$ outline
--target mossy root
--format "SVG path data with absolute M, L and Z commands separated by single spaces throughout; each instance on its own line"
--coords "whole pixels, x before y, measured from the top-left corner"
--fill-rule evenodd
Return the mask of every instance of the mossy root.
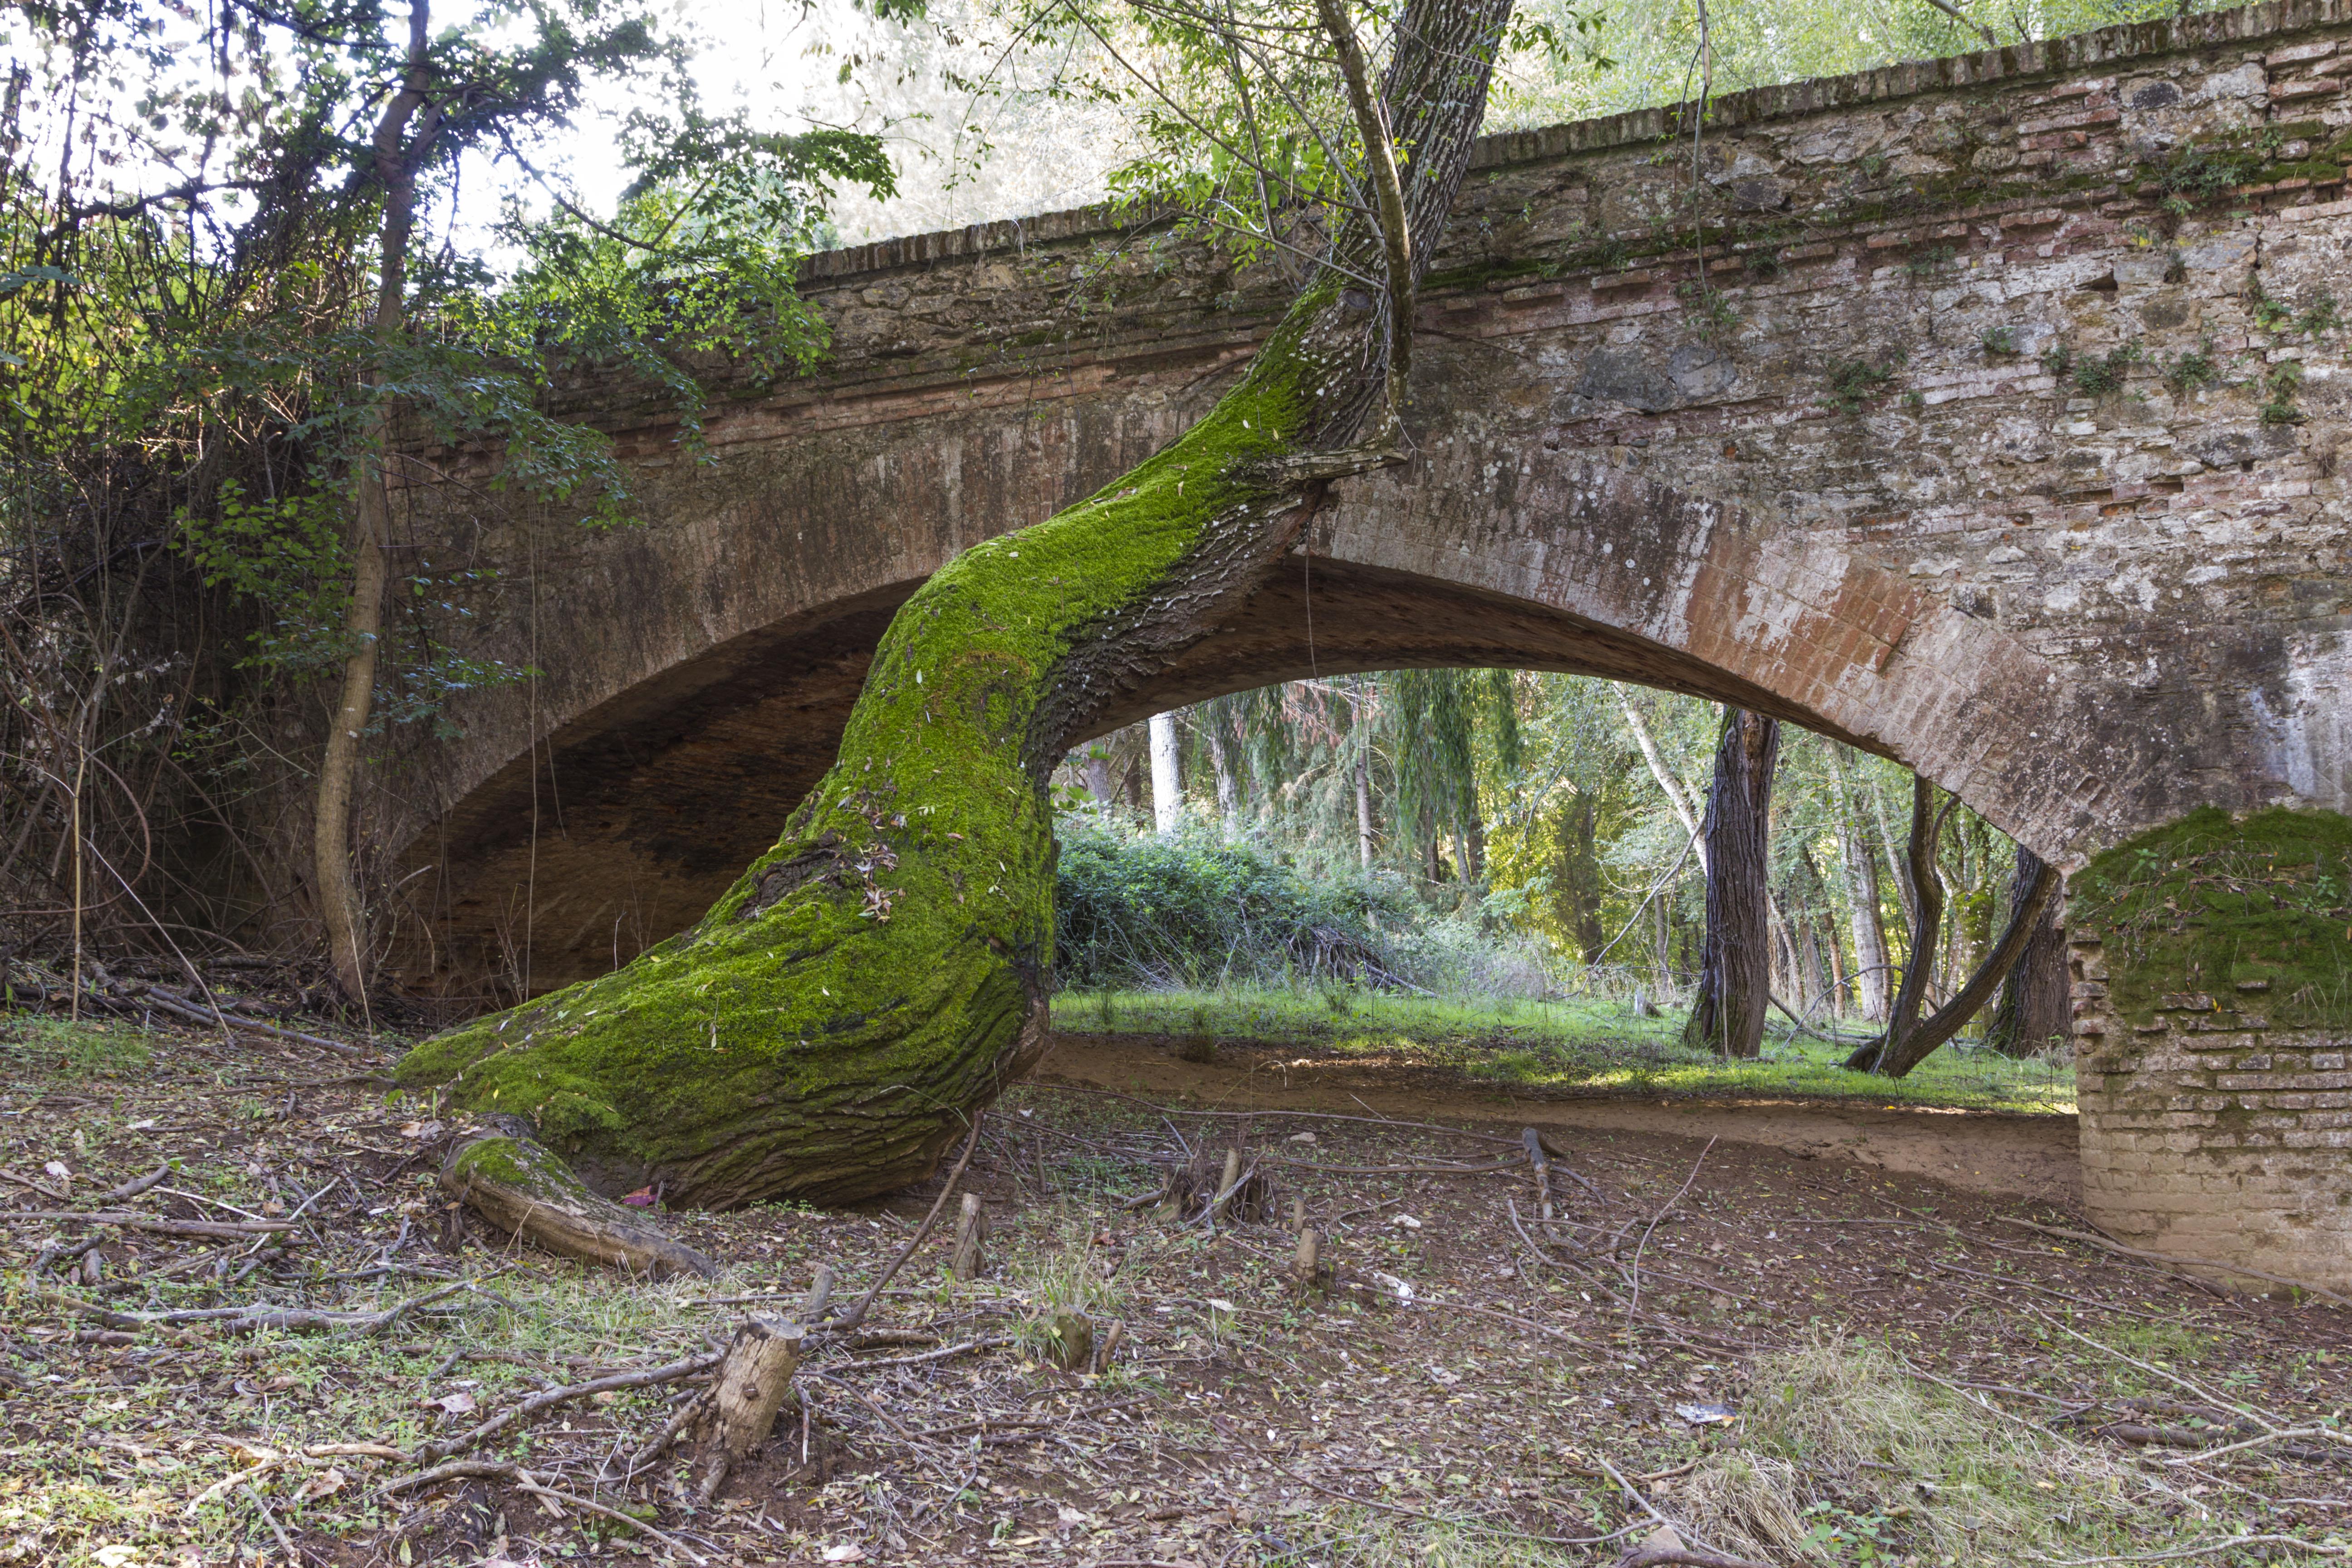
M 520 1237 L 555 1253 L 656 1278 L 688 1272 L 708 1279 L 720 1270 L 709 1258 L 660 1233 L 631 1210 L 600 1197 L 586 1188 L 562 1162 L 539 1143 L 508 1131 L 491 1131 L 460 1141 L 446 1159 L 439 1177 L 443 1188 L 507 1235 Z

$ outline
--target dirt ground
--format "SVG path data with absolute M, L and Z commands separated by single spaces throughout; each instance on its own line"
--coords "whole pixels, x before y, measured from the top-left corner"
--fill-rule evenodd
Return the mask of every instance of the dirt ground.
M 706 1505 L 692 1497 L 691 1443 L 651 1453 L 746 1311 L 790 1313 L 822 1264 L 848 1300 L 911 1241 L 940 1184 L 854 1209 L 663 1215 L 672 1233 L 725 1265 L 717 1280 L 636 1281 L 520 1247 L 446 1203 L 432 1175 L 457 1126 L 422 1103 L 388 1103 L 368 1061 L 187 1034 L 109 1053 L 0 1033 L 0 1229 L 7 1314 L 0 1322 L 0 1562 L 135 1568 L 205 1563 L 1053 1563 L 1088 1568 L 1613 1563 L 1671 1530 L 1728 1558 L 1776 1564 L 2323 1561 L 2344 1555 L 2347 1312 L 2330 1305 L 2230 1295 L 2009 1221 L 2073 1225 L 2065 1121 L 1778 1105 L 1517 1100 L 1435 1074 L 1328 1066 L 1234 1047 L 1200 1064 L 1152 1045 L 1074 1037 L 983 1119 L 967 1177 L 989 1220 L 979 1278 L 949 1279 L 945 1231 L 926 1237 L 857 1331 L 814 1339 L 772 1441 Z M 1237 1146 L 1250 1183 L 1221 1215 L 1182 1189 Z M 1292 1265 L 1297 1227 L 1318 1232 L 1328 1274 L 1302 1290 Z M 1532 1125 L 1552 1150 L 1550 1225 L 1519 1134 Z M 1056 1364 L 1077 1335 L 1111 1340 L 1110 1356 Z M 164 1179 L 128 1198 L 104 1194 L 169 1164 Z
M 1186 1061 L 1169 1046 L 1135 1036 L 1063 1035 L 1036 1071 L 1037 1081 L 1089 1084 L 1210 1107 L 1342 1110 L 1370 1109 L 1380 1115 L 1481 1122 L 1503 1119 L 1543 1128 L 1588 1128 L 1722 1141 L 1782 1150 L 1801 1159 L 1827 1158 L 1927 1177 L 1960 1189 L 2072 1210 L 2079 1207 L 2081 1190 L 2075 1118 L 1910 1106 L 1864 1107 L 1787 1100 L 1627 1098 L 1533 1099 L 1360 1056 L 1312 1057 L 1244 1042 L 1222 1044 L 1210 1063 Z

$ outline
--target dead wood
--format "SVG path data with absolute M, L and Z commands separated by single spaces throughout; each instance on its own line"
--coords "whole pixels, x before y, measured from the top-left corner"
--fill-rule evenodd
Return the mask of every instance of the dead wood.
M 701 1474 L 696 1489 L 698 1500 L 708 1504 L 733 1468 L 749 1457 L 770 1435 L 800 1363 L 804 1331 L 800 1326 L 753 1316 L 740 1326 L 714 1376 L 709 1405 L 708 1426 L 694 1466 Z
M 933 1228 L 979 1143 L 983 1116 L 976 1111 L 963 1150 L 923 1221 L 849 1313 L 840 1319 L 814 1325 L 817 1330 L 844 1331 L 858 1325 L 884 1289 Z
M 1615 1568 L 1765 1568 L 1752 1561 L 1690 1549 L 1683 1546 L 1657 1547 L 1644 1546 L 1620 1557 Z
M 171 1173 L 172 1166 L 167 1161 L 147 1174 L 98 1195 L 93 1201 L 103 1204 L 126 1201 L 160 1184 Z
M 239 1222 L 188 1221 L 166 1219 L 135 1213 L 110 1211 L 6 1211 L 5 1218 L 113 1225 L 163 1235 L 213 1239 L 245 1239 L 292 1231 L 296 1226 L 289 1220 L 268 1220 Z
M 1081 1313 L 1062 1312 L 1055 1315 L 1049 1325 L 1048 1356 L 1056 1367 L 1066 1372 L 1083 1372 L 1092 1370 L 1095 1359 L 1095 1336 L 1091 1321 Z
M 1550 1185 L 1550 1159 L 1538 1131 L 1531 1126 L 1522 1131 L 1522 1139 L 1532 1172 L 1539 1217 L 1549 1223 L 1555 1217 L 1555 1208 Z
M 1125 1335 L 1125 1325 L 1123 1320 L 1112 1320 L 1095 1347 L 1092 1370 L 1097 1373 L 1108 1373 L 1114 1364 L 1118 1349 Z
M 962 1197 L 950 1267 L 950 1277 L 959 1281 L 970 1281 L 977 1278 L 985 1267 L 984 1247 L 985 1219 L 983 1205 L 977 1194 L 967 1193 Z
M 102 1307 L 74 1297 L 36 1289 L 30 1293 L 49 1305 L 107 1323 L 116 1329 L 204 1327 L 210 1331 L 237 1333 L 268 1331 L 292 1332 L 328 1330 L 340 1339 L 358 1339 L 382 1332 L 412 1311 L 471 1287 L 461 1283 L 410 1299 L 378 1312 L 360 1313 L 277 1307 L 264 1302 L 240 1307 L 142 1311 L 121 1310 Z
M 441 1186 L 505 1234 L 527 1238 L 549 1251 L 657 1278 L 689 1272 L 709 1279 L 720 1271 L 711 1258 L 655 1229 L 637 1213 L 592 1193 L 559 1158 L 531 1139 L 501 1130 L 461 1140 L 449 1152 L 440 1173 Z
M 1171 1217 L 1192 1223 L 1271 1223 L 1278 1213 L 1279 1193 L 1271 1177 L 1258 1169 L 1258 1160 L 1238 1141 L 1230 1148 L 1219 1151 L 1202 1144 L 1186 1163 L 1171 1172 L 1160 1195 L 1163 1211 Z
M 415 1462 L 432 1463 L 465 1451 L 549 1409 L 604 1392 L 656 1385 L 678 1381 L 709 1370 L 720 1361 L 718 1354 L 703 1354 L 649 1369 L 615 1373 L 582 1384 L 543 1391 L 530 1395 L 504 1412 L 454 1437 L 421 1444 L 411 1457 Z

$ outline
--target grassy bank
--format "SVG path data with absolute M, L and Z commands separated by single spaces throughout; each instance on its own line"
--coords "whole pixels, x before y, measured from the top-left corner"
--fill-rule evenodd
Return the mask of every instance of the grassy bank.
M 1775 1034 L 1759 1061 L 1731 1062 L 1680 1046 L 1681 1011 L 1643 1018 L 1627 1004 L 1604 1001 L 1538 1002 L 1510 998 L 1433 998 L 1346 989 L 1234 989 L 1151 992 L 1099 991 L 1064 994 L 1054 1001 L 1054 1021 L 1062 1031 L 1253 1040 L 1342 1055 L 1383 1056 L 1454 1068 L 1469 1078 L 1537 1094 L 1794 1097 L 2070 1115 L 2075 1109 L 2072 1061 L 2041 1057 L 2017 1060 L 1990 1051 L 1946 1047 L 1900 1081 L 1849 1071 L 1838 1065 L 1846 1049 L 1820 1041 Z

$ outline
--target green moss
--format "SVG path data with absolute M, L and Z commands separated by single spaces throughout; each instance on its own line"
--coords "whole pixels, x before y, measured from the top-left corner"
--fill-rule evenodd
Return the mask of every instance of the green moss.
M 2109 850 L 2072 879 L 2069 921 L 2104 938 L 2112 1006 L 2132 1024 L 2149 1022 L 2168 995 L 2207 994 L 2221 1008 L 2263 1016 L 2273 1028 L 2352 1027 L 2352 820 L 2330 812 L 2269 809 L 2239 820 L 2209 807 Z
M 782 837 L 695 925 L 614 973 L 425 1042 L 397 1068 L 403 1083 L 437 1086 L 457 1105 L 529 1116 L 552 1148 L 666 1179 L 671 1202 L 730 1204 L 787 1194 L 833 1200 L 887 1189 L 920 1175 L 960 1126 L 964 1108 L 986 1100 L 1042 1005 L 1053 958 L 1051 816 L 1041 781 L 1061 738 L 1038 716 L 1074 647 L 1132 623 L 1214 521 L 1267 494 L 1252 463 L 1292 449 L 1315 402 L 1299 342 L 1332 291 L 1304 299 L 1237 387 L 1172 446 L 1098 494 L 1032 528 L 980 544 L 940 569 L 898 614 L 884 637 L 832 770 L 788 822 Z
M 1526 277 L 1546 277 L 1553 275 L 1559 269 L 1558 263 L 1537 260 L 1496 260 L 1431 273 L 1421 281 L 1420 289 L 1425 294 L 1480 288 L 1488 282 Z
M 476 1178 L 550 1200 L 574 1199 L 587 1196 L 587 1190 L 567 1168 L 512 1137 L 487 1137 L 465 1147 L 450 1163 L 446 1177 L 461 1185 L 466 1180 Z

